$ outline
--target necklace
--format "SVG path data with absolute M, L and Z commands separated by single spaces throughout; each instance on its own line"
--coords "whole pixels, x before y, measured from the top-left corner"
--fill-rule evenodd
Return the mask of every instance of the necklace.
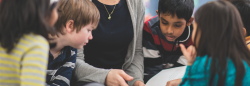
M 108 11 L 105 5 L 103 4 L 106 10 L 109 15 L 108 19 L 110 20 L 111 18 L 111 14 L 113 14 L 114 10 L 116 6 L 116 4 L 114 7 L 112 12 L 110 14 Z

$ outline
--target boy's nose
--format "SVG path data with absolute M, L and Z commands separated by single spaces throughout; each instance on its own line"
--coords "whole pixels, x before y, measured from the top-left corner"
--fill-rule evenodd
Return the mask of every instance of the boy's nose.
M 89 39 L 90 40 L 94 39 L 93 38 L 92 34 L 90 34 Z
M 170 34 L 174 32 L 172 27 L 170 26 L 169 25 L 167 32 L 168 33 Z

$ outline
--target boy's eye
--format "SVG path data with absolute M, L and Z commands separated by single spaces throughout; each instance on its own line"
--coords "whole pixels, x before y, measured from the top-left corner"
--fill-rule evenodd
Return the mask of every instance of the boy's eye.
M 166 25 L 169 23 L 165 22 L 161 22 Z
M 174 25 L 177 27 L 181 27 L 183 25 Z

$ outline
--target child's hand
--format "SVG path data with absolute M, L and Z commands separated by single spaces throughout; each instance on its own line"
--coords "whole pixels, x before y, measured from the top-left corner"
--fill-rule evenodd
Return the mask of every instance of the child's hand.
M 168 81 L 166 85 L 167 86 L 179 86 L 180 82 L 181 84 L 182 79 L 177 79 L 169 81 Z
M 186 50 L 186 47 L 182 44 L 180 44 L 180 47 L 183 54 L 187 60 L 188 61 L 188 65 L 192 65 L 194 63 L 196 56 L 196 51 L 195 47 L 191 45 L 192 46 L 189 46 Z

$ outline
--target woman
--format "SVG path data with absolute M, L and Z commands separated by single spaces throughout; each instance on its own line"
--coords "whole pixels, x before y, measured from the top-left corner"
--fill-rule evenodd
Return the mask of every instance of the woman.
M 93 33 L 93 39 L 84 47 L 84 51 L 83 50 L 78 50 L 78 55 L 79 59 L 77 59 L 76 66 L 74 72 L 74 76 L 75 76 L 73 81 L 81 81 L 96 82 L 108 85 L 112 85 L 116 86 L 121 85 L 127 85 L 127 84 L 124 80 L 128 81 L 128 85 L 144 85 L 143 80 L 143 67 L 142 44 L 142 30 L 145 16 L 144 12 L 145 8 L 144 5 L 143 0 L 92 0 L 95 5 L 96 5 L 100 12 L 101 18 L 99 24 L 97 28 Z M 83 59 L 83 52 L 85 57 Z

